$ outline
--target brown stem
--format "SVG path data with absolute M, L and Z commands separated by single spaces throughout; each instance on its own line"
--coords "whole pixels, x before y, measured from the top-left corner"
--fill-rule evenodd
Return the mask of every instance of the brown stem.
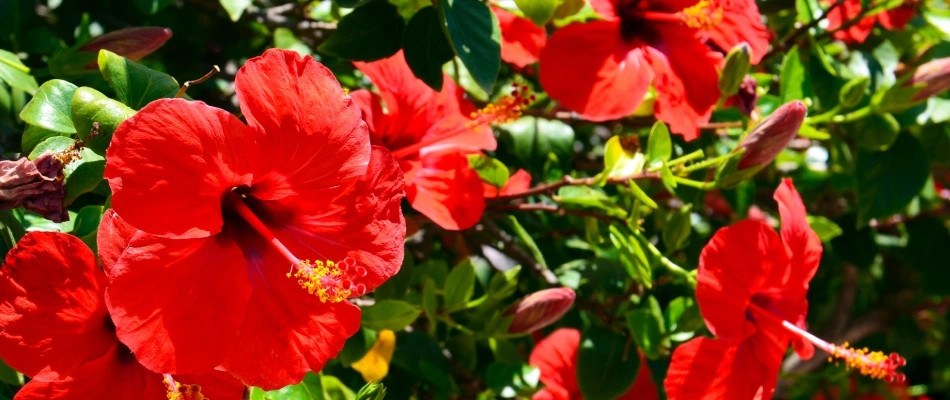
M 491 203 L 499 203 L 528 197 L 538 195 L 547 194 L 556 190 L 564 186 L 588 186 L 592 185 L 597 181 L 598 177 L 581 178 L 577 179 L 569 176 L 564 176 L 560 181 L 539 185 L 522 192 L 504 196 L 500 196 L 487 200 Z M 658 172 L 642 172 L 637 174 L 616 178 L 608 178 L 606 183 L 617 184 L 625 184 L 629 181 L 634 180 L 651 179 L 658 180 L 662 179 Z

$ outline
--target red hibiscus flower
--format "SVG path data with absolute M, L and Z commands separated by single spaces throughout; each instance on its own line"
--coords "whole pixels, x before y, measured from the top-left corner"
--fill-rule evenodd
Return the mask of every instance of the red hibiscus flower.
M 703 316 L 709 329 L 718 339 L 696 338 L 676 349 L 665 383 L 669 400 L 700 399 L 771 399 L 783 356 L 790 343 L 804 360 L 810 358 L 816 346 L 869 376 L 887 379 L 902 380 L 903 376 L 895 371 L 904 361 L 896 354 L 889 357 L 877 352 L 870 353 L 828 343 L 804 331 L 809 283 L 818 267 L 822 250 L 820 241 L 808 224 L 804 205 L 790 179 L 785 179 L 774 194 L 782 221 L 781 237 L 767 224 L 759 220 L 746 220 L 718 231 L 701 253 L 696 296 Z
M 414 76 L 405 61 L 401 51 L 390 58 L 370 63 L 355 63 L 358 69 L 368 76 L 379 90 L 379 94 L 363 90 L 353 92 L 352 97 L 362 111 L 368 125 L 373 144 L 388 148 L 399 162 L 405 177 L 407 198 L 414 208 L 445 229 L 459 230 L 471 227 L 480 219 L 484 209 L 482 182 L 477 173 L 468 165 L 467 154 L 477 153 L 483 150 L 494 150 L 496 146 L 494 135 L 487 123 L 508 117 L 509 107 L 493 105 L 477 113 L 471 103 L 461 98 L 464 93 L 445 75 L 442 92 L 436 92 Z M 468 118 L 471 113 L 476 119 Z
M 483 183 L 485 198 L 492 198 L 502 196 L 508 196 L 518 194 L 529 189 L 530 187 L 532 177 L 528 172 L 522 169 L 520 169 L 510 176 L 508 180 L 502 188 L 498 188 L 488 183 Z
M 916 13 L 916 6 L 913 1 L 909 1 L 896 8 L 875 14 L 864 18 L 849 27 L 834 32 L 834 37 L 839 40 L 855 43 L 863 43 L 871 33 L 877 21 L 885 30 L 902 30 L 905 26 Z M 836 30 L 844 23 L 858 17 L 862 12 L 862 0 L 844 0 L 843 4 L 832 10 L 827 14 L 828 30 Z M 825 2 L 831 4 L 835 2 L 830 0 Z
M 563 328 L 555 331 L 536 344 L 529 358 L 529 364 L 539 368 L 541 373 L 540 380 L 546 386 L 533 396 L 532 400 L 583 400 L 577 379 L 577 357 L 582 335 L 578 330 L 570 328 Z M 649 369 L 641 355 L 641 366 L 632 387 L 617 400 L 647 400 L 658 399 L 658 393 Z
M 106 258 L 116 258 L 114 267 L 106 267 L 111 281 L 105 298 L 117 326 L 117 335 L 148 369 L 169 373 L 201 373 L 222 364 L 243 382 L 270 390 L 301 381 L 307 371 L 321 369 L 359 327 L 360 309 L 345 300 L 372 290 L 398 271 L 402 261 L 405 223 L 399 207 L 404 187 L 397 164 L 386 150 L 372 145 L 359 111 L 327 68 L 294 52 L 274 49 L 249 60 L 237 74 L 235 88 L 247 125 L 225 111 L 194 101 L 167 99 L 155 101 L 118 126 L 109 149 L 105 175 L 113 192 L 114 213 L 107 214 L 100 240 Z
M 542 50 L 547 40 L 547 34 L 544 28 L 536 26 L 530 19 L 520 17 L 503 9 L 493 6 L 492 9 L 499 21 L 502 38 L 501 47 L 501 56 L 504 61 L 522 69 L 538 61 Z
M 688 140 L 698 137 L 698 125 L 709 121 L 712 108 L 719 99 L 717 70 L 721 57 L 707 47 L 705 38 L 720 49 L 727 50 L 744 41 L 751 46 L 754 64 L 766 53 L 769 37 L 754 2 L 750 0 L 688 0 L 684 1 L 658 0 L 592 0 L 591 5 L 605 20 L 570 25 L 555 32 L 542 52 L 540 64 L 540 80 L 547 93 L 566 107 L 593 121 L 602 121 L 627 116 L 637 109 L 652 83 L 659 95 L 655 108 L 657 118 L 669 124 L 672 131 L 683 135 Z
M 0 274 L 0 357 L 14 368 L 32 378 L 16 395 L 15 399 L 166 399 L 166 388 L 163 376 L 143 367 L 128 348 L 118 340 L 103 298 L 107 278 L 99 268 L 95 256 L 81 240 L 71 235 L 55 232 L 30 232 L 7 255 Z M 211 398 L 229 399 L 240 398 L 245 386 L 222 370 L 196 376 L 177 376 L 177 381 L 200 386 L 200 393 Z

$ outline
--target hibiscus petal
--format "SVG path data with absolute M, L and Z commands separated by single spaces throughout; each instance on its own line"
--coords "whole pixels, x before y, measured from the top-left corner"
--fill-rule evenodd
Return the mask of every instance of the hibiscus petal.
M 496 149 L 497 143 L 492 129 L 486 125 L 471 126 L 472 120 L 466 116 L 458 113 L 449 115 L 432 125 L 420 140 L 432 143 L 419 150 L 421 158 L 431 154 L 450 152 L 469 153 L 475 153 L 485 150 L 492 151 Z
M 140 231 L 136 229 L 129 224 L 116 213 L 114 209 L 108 209 L 104 213 L 98 229 L 97 238 L 97 244 L 98 254 L 104 270 L 107 276 L 110 276 L 114 265 L 128 246 L 134 235 Z
M 412 174 L 406 174 L 407 187 L 406 192 L 411 206 L 443 228 L 450 230 L 462 230 L 472 227 L 480 220 L 485 207 L 482 180 L 475 171 L 471 169 L 466 156 L 458 153 L 450 153 L 441 155 L 431 155 L 423 158 L 421 167 Z
M 274 250 L 266 249 L 259 252 L 251 252 L 249 259 L 253 291 L 247 303 L 247 313 L 235 346 L 225 362 L 225 367 L 246 384 L 272 390 L 300 382 L 309 370 L 319 371 L 330 358 L 335 357 L 342 348 L 346 339 L 359 329 L 360 309 L 347 301 L 325 304 L 297 284 L 296 280 L 285 277 L 287 261 Z
M 206 372 L 221 364 L 235 342 L 251 290 L 244 257 L 241 250 L 235 243 L 220 236 L 196 239 L 168 239 L 147 235 L 137 235 L 115 265 L 106 296 L 107 303 L 117 328 L 116 334 L 136 355 L 140 362 L 151 370 L 172 373 L 192 374 Z
M 131 354 L 118 354 L 123 351 L 128 351 L 120 346 L 114 345 L 107 353 L 82 365 L 71 373 L 69 377 L 62 380 L 32 380 L 17 392 L 16 400 L 44 400 L 48 399 L 63 400 L 108 399 L 135 399 L 158 400 L 167 398 L 161 375 L 147 370 L 136 362 Z
M 754 399 L 758 391 L 763 387 L 763 399 L 770 399 L 779 368 L 761 364 L 756 357 L 754 348 L 748 341 L 739 346 L 731 345 L 727 341 L 700 337 L 692 340 L 680 346 L 675 350 L 664 384 L 669 400 L 708 400 L 731 399 Z
M 774 194 L 774 199 L 778 202 L 782 225 L 781 230 L 781 236 L 791 255 L 789 272 L 786 276 L 786 285 L 807 291 L 810 280 L 814 277 L 820 262 L 822 251 L 822 244 L 816 233 L 812 230 L 808 222 L 805 207 L 800 196 L 794 186 L 791 179 L 785 178 Z
M 774 268 L 785 269 L 788 265 L 788 257 L 787 250 L 776 233 L 766 224 L 759 221 L 745 220 L 716 232 L 701 254 L 696 295 L 702 314 L 711 332 L 723 339 L 731 341 L 743 340 L 755 331 L 746 318 L 746 311 L 754 293 L 758 292 L 769 274 Z
M 349 276 L 355 284 L 364 284 L 366 291 L 371 291 L 397 272 L 401 266 L 404 254 L 405 220 L 402 214 L 400 204 L 404 194 L 403 177 L 398 165 L 386 149 L 373 145 L 373 156 L 365 177 L 347 192 L 343 193 L 325 210 L 316 210 L 310 216 L 301 216 L 276 230 L 275 234 L 298 257 L 321 260 L 340 261 L 347 257 L 354 259 L 359 267 L 365 269 L 366 276 Z
M 92 251 L 78 237 L 56 232 L 31 232 L 26 234 L 8 254 L 0 272 L 0 357 L 12 367 L 36 379 L 61 379 L 67 376 L 79 365 L 104 354 L 116 343 L 115 336 L 103 327 L 109 317 L 102 299 L 106 277 L 100 272 Z
M 308 56 L 304 57 L 293 51 L 272 49 L 260 56 L 248 60 L 235 76 L 235 89 L 242 111 L 251 127 L 264 135 L 252 160 L 255 164 L 252 196 L 262 200 L 274 200 L 296 195 L 318 202 L 332 197 L 352 184 L 364 174 L 369 157 L 369 137 L 359 109 L 343 91 L 339 83 L 329 70 Z
M 109 150 L 105 174 L 113 193 L 112 206 L 132 226 L 154 235 L 188 238 L 209 236 L 220 231 L 223 223 L 220 199 L 233 187 L 249 183 L 245 144 L 252 139 L 246 127 L 237 118 L 223 110 L 208 106 L 201 102 L 178 99 L 162 99 L 151 103 L 120 125 L 114 134 Z
M 578 349 L 580 344 L 581 334 L 577 329 L 567 328 L 562 328 L 553 332 L 536 344 L 529 358 L 529 364 L 538 368 L 541 374 L 540 379 L 545 385 L 553 398 L 558 399 L 563 398 L 567 399 L 581 396 L 576 371 Z
M 658 95 L 655 111 L 657 118 L 669 124 L 671 132 L 682 134 L 687 141 L 699 137 L 698 126 L 710 120 L 712 109 L 721 96 L 718 87 L 719 76 L 716 67 L 720 61 L 720 57 L 709 51 L 705 44 L 695 38 L 693 31 L 679 26 L 658 24 L 654 27 L 656 37 L 663 38 L 661 43 L 652 43 L 647 48 L 648 60 L 656 75 L 653 83 Z
M 653 72 L 646 60 L 642 48 L 632 48 L 622 41 L 619 21 L 597 21 L 586 23 L 575 23 L 557 30 L 551 37 L 540 55 L 540 82 L 551 97 L 557 100 L 565 107 L 579 113 L 586 119 L 597 121 L 615 119 L 629 115 L 637 109 L 648 89 L 653 78 Z M 689 63 L 695 64 L 694 56 L 690 56 Z
M 719 3 L 723 9 L 723 19 L 711 30 L 702 32 L 720 48 L 727 51 L 743 42 L 749 44 L 752 56 L 751 63 L 756 65 L 769 50 L 770 35 L 762 20 L 761 16 L 754 0 L 727 0 Z
M 230 372 L 215 369 L 207 373 L 199 375 L 175 375 L 174 377 L 179 383 L 200 386 L 201 393 L 206 399 L 215 400 L 222 399 L 222 400 L 243 398 L 245 389 L 245 385 L 234 377 Z
M 546 30 L 536 25 L 529 19 L 519 17 L 503 9 L 496 7 L 491 7 L 498 19 L 502 37 L 502 43 L 501 56 L 504 61 L 513 64 L 519 68 L 523 68 L 538 61 L 542 49 L 545 45 L 547 35 Z
M 614 1 L 619 2 L 624 0 L 590 0 L 590 4 L 597 14 L 601 16 L 604 20 L 613 21 L 619 20 L 619 17 L 617 13 L 617 6 Z

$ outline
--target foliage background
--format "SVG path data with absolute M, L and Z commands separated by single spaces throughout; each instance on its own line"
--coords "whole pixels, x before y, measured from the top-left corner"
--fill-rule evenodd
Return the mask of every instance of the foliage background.
M 577 290 L 576 306 L 554 326 L 573 326 L 599 338 L 579 367 L 581 380 L 611 375 L 610 385 L 629 385 L 633 378 L 618 372 L 624 364 L 606 347 L 636 345 L 650 358 L 647 366 L 660 386 L 674 345 L 706 331 L 684 278 L 667 264 L 694 271 L 702 247 L 715 230 L 757 211 L 777 216 L 771 194 L 782 176 L 793 177 L 826 249 L 809 293 L 811 330 L 832 341 L 898 352 L 906 357 L 910 394 L 950 399 L 949 286 L 946 277 L 950 193 L 934 184 L 945 179 L 950 165 L 950 99 L 936 97 L 912 107 L 850 121 L 812 121 L 772 165 L 736 188 L 712 192 L 682 184 L 674 188 L 657 180 L 646 181 L 642 187 L 659 206 L 646 209 L 624 185 L 565 186 L 552 196 L 535 196 L 532 201 L 570 212 L 536 212 L 490 204 L 479 226 L 461 233 L 441 230 L 406 208 L 411 223 L 420 229 L 408 240 L 403 271 L 375 293 L 364 318 L 364 328 L 322 373 L 277 393 L 252 392 L 252 399 L 350 398 L 365 382 L 349 365 L 364 354 L 381 328 L 400 331 L 386 384 L 390 398 L 483 398 L 529 396 L 538 388 L 537 371 L 526 364 L 534 338 L 507 334 L 498 313 L 523 295 L 559 284 Z M 334 71 L 343 86 L 352 90 L 371 86 L 343 55 L 384 53 L 402 37 L 403 24 L 430 0 L 392 0 L 402 19 L 331 39 L 353 2 L 216 0 L 48 1 L 0 0 L 0 48 L 19 55 L 39 84 L 53 78 L 53 57 L 88 37 L 132 26 L 169 27 L 175 36 L 140 63 L 182 81 L 200 77 L 216 64 L 223 72 L 188 91 L 188 96 L 237 113 L 232 78 L 244 61 L 274 46 L 311 54 Z M 854 78 L 869 77 L 869 86 L 855 110 L 875 101 L 872 95 L 896 84 L 900 72 L 929 59 L 950 56 L 950 11 L 944 2 L 926 1 L 904 31 L 879 31 L 862 45 L 837 43 L 816 19 L 826 5 L 807 0 L 767 0 L 758 4 L 775 36 L 776 51 L 752 71 L 764 93 L 758 104 L 764 115 L 788 100 L 804 99 L 811 115 L 848 115 L 839 108 L 839 90 Z M 649 138 L 652 117 L 633 117 L 595 125 L 558 112 L 539 90 L 540 99 L 522 120 L 496 128 L 500 146 L 493 155 L 512 172 L 522 167 L 532 174 L 535 185 L 559 181 L 563 175 L 589 178 L 605 170 L 604 155 L 610 136 L 621 135 L 628 154 L 655 144 Z M 809 399 L 841 392 L 845 399 L 883 390 L 884 386 L 818 358 L 808 362 L 787 359 L 779 388 L 781 398 Z M 92 238 L 109 188 L 96 181 L 70 205 L 71 222 L 56 225 L 19 210 L 2 212 L 5 252 L 25 230 L 57 229 Z M 702 150 L 707 159 L 729 153 L 746 130 L 747 119 L 731 108 L 714 113 L 714 127 L 689 144 L 674 134 L 670 148 L 673 158 Z M 0 83 L 0 148 L 4 154 L 29 153 L 39 140 L 18 116 L 31 94 Z M 457 58 L 444 67 L 481 104 L 503 93 L 514 78 L 538 89 L 534 70 L 517 71 L 502 62 L 493 94 L 482 90 Z M 0 397 L 11 398 L 23 378 L 7 367 L 0 375 Z M 675 172 L 699 183 L 712 176 L 708 167 Z M 568 18 L 554 21 L 548 29 L 591 16 L 587 6 Z M 68 79 L 112 93 L 108 85 L 87 76 Z M 643 219 L 637 234 L 620 222 Z M 329 40 L 350 40 L 336 47 L 318 48 Z M 544 271 L 552 271 L 556 280 L 545 279 Z

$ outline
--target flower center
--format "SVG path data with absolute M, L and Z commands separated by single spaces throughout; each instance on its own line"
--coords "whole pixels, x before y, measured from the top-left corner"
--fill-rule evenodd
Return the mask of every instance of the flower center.
M 473 133 L 476 129 L 494 124 L 500 124 L 513 121 L 522 115 L 522 109 L 535 100 L 535 96 L 529 93 L 529 87 L 516 83 L 512 83 L 513 91 L 510 95 L 504 96 L 494 103 L 489 104 L 485 107 L 470 114 L 471 119 L 463 124 L 458 124 L 452 129 L 447 130 L 443 133 L 427 138 L 408 146 L 393 150 L 392 155 L 397 159 L 402 159 L 416 155 L 422 148 L 437 144 L 451 138 L 468 133 Z M 451 116 L 436 123 L 436 127 L 444 122 L 452 123 Z
M 201 393 L 201 386 L 196 384 L 182 384 L 178 382 L 169 374 L 163 374 L 163 383 L 165 384 L 167 392 L 166 397 L 169 400 L 208 400 L 208 398 Z
M 246 194 L 239 194 L 233 190 L 226 200 L 235 212 L 265 239 L 269 245 L 290 262 L 291 267 L 286 276 L 297 280 L 298 285 L 309 293 L 316 296 L 322 303 L 339 303 L 351 297 L 364 295 L 366 289 L 364 284 L 354 284 L 348 277 L 365 277 L 368 273 L 364 267 L 358 265 L 354 259 L 348 257 L 338 263 L 330 260 L 320 261 L 301 260 L 290 251 L 257 216 L 244 201 Z
M 789 322 L 782 320 L 755 303 L 750 303 L 749 312 L 753 315 L 780 324 L 788 333 L 808 341 L 829 354 L 828 361 L 840 360 L 845 362 L 846 368 L 858 370 L 861 374 L 875 379 L 880 379 L 890 382 L 902 382 L 906 379 L 905 375 L 896 370 L 906 364 L 906 360 L 895 352 L 885 356 L 881 351 L 870 351 L 866 348 L 860 349 L 852 349 L 847 342 L 840 346 L 827 342 Z
M 669 22 L 682 24 L 689 28 L 705 30 L 709 30 L 713 29 L 722 21 L 724 12 L 723 8 L 719 0 L 701 0 L 694 5 L 673 13 L 658 11 L 649 11 L 638 8 L 628 9 L 624 16 L 628 19 L 646 20 L 657 22 Z

